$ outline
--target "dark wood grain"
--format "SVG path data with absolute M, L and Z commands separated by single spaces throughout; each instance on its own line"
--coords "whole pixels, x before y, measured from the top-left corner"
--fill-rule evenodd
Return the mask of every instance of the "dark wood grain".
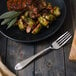
M 73 23 L 72 16 L 72 12 L 70 2 L 70 0 L 69 1 L 65 0 L 64 0 L 66 4 L 67 8 L 67 11 L 66 18 L 64 23 L 65 27 L 64 25 L 64 30 L 62 31 L 69 30 L 72 34 L 73 30 Z
M 7 40 L 4 36 L 0 34 L 0 55 L 4 63 L 5 63 L 6 59 L 6 55 L 7 51 L 6 48 L 7 50 Z
M 50 53 L 48 53 L 37 60 L 36 59 L 35 66 L 35 76 L 65 76 L 64 63 L 64 59 L 63 50 L 62 52 L 63 48 L 59 49 L 61 50 L 53 50 L 52 53 L 50 49 L 49 52 Z M 49 43 L 44 42 L 46 43 L 39 44 L 37 45 L 36 52 L 38 52 L 46 48 L 47 47 L 49 46 L 47 44 Z
M 71 49 L 71 44 L 68 44 L 67 46 L 64 47 L 65 69 L 66 70 L 66 76 L 76 76 L 76 62 L 71 62 L 71 61 L 69 61 L 69 53 L 70 53 L 70 49 Z M 70 6 L 68 6 L 68 8 L 70 11 L 69 10 L 70 14 L 68 13 L 68 17 L 67 18 L 69 19 L 67 20 L 68 21 L 67 24 L 69 23 L 71 25 L 73 26 L 73 29 L 75 29 L 76 26 L 76 8 L 75 7 L 76 7 L 76 0 L 70 0 L 69 4 L 70 4 Z M 69 17 L 71 16 L 71 20 L 72 20 L 72 22 L 69 21 L 70 19 Z M 71 29 L 72 30 L 72 29 Z M 74 31 L 74 30 L 73 30 Z M 72 32 L 72 31 L 71 31 Z
M 72 44 L 68 44 L 68 45 L 64 47 L 64 49 L 65 61 L 66 72 L 66 76 L 76 76 L 76 62 L 73 62 L 69 61 L 69 56 L 71 45 Z
M 76 5 L 76 0 L 70 0 L 70 4 L 71 8 L 70 6 L 72 17 L 73 27 L 75 30 L 76 26 L 76 7 L 75 9 Z
M 19 62 L 29 57 L 30 55 L 31 57 L 34 53 L 34 46 L 33 45 L 25 44 L 17 43 L 13 41 L 9 40 L 8 41 L 7 47 L 8 45 L 7 50 L 7 59 L 6 63 L 9 68 L 10 69 L 15 72 L 16 72 L 16 74 L 19 76 L 33 76 L 34 66 L 34 64 L 33 63 L 29 65 L 29 66 L 22 70 L 18 72 L 17 70 L 17 72 L 14 70 L 15 65 Z

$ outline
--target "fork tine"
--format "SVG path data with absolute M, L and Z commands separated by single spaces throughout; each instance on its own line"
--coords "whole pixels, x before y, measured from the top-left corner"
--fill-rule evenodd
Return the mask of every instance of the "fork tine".
M 52 45 L 54 49 L 58 49 L 68 42 L 69 40 L 69 38 L 70 40 L 72 36 L 67 30 L 67 32 L 60 36 L 57 40 L 52 43 Z
M 60 43 L 67 39 L 70 35 L 70 33 L 68 33 L 59 40 L 56 42 Z
M 61 47 L 65 44 L 70 40 L 72 36 L 71 36 L 65 40 L 60 46 Z
M 60 40 L 61 38 L 65 36 L 68 32 L 69 31 L 66 32 L 57 39 L 56 41 Z
M 63 40 L 59 42 L 60 45 L 68 39 L 71 35 L 69 33 Z

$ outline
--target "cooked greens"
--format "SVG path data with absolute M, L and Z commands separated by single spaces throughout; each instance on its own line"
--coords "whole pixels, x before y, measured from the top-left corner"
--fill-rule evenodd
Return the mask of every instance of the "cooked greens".
M 7 24 L 7 29 L 8 29 L 16 23 L 17 19 L 17 18 L 20 14 L 22 12 L 11 11 L 9 12 L 7 12 L 1 15 L 0 18 L 0 19 L 4 19 L 1 23 L 1 25 L 3 25 Z
M 11 11 L 9 12 L 7 12 L 1 15 L 0 18 L 1 19 L 12 18 L 17 17 L 20 13 L 21 12 Z

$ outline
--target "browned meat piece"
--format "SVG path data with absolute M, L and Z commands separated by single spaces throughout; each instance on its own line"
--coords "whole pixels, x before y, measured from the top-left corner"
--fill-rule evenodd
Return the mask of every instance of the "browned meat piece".
M 43 9 L 47 6 L 46 1 L 47 0 L 33 0 L 33 5 L 34 5 L 39 9 L 37 10 L 42 10 Z
M 33 6 L 36 8 L 33 11 L 35 11 L 35 13 L 37 13 L 37 8 L 39 10 L 42 9 L 46 7 L 46 2 L 44 2 L 44 0 L 7 0 L 7 7 L 8 7 L 8 10 L 22 10 L 25 9 L 27 7 L 28 8 L 28 7 L 31 7 L 33 9 Z M 32 5 L 34 5 L 32 6 Z M 30 8 L 29 8 L 30 9 Z
M 32 0 L 27 0 L 27 4 L 29 5 L 32 4 Z
M 26 32 L 29 33 L 31 32 L 31 27 L 28 25 L 26 29 Z
M 36 8 L 33 4 L 29 6 L 29 12 L 30 10 L 29 15 L 31 18 L 35 18 L 39 16 L 38 12 L 38 8 L 37 7 Z
M 8 10 L 21 10 L 25 8 L 26 6 L 26 0 L 7 0 L 7 4 Z
M 8 10 L 11 10 L 11 6 L 13 1 L 11 0 L 7 0 L 7 4 Z

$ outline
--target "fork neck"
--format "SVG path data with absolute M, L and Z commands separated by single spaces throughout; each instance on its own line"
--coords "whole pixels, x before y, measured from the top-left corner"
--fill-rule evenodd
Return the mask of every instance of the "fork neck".
M 47 47 L 50 49 L 55 49 L 51 46 Z

